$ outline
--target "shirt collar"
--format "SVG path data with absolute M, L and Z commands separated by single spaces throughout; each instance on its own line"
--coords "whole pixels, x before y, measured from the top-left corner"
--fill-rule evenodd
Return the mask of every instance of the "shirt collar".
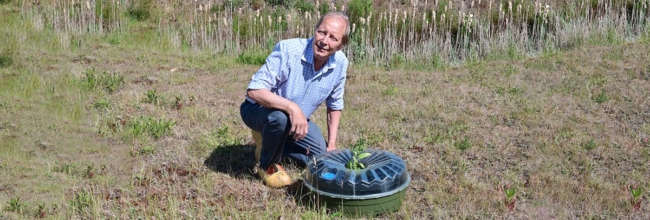
M 313 66 L 314 62 L 313 61 L 314 56 L 313 49 L 313 37 L 308 39 L 306 47 L 302 57 L 302 61 L 309 63 Z M 320 71 L 327 71 L 327 70 L 336 68 L 336 64 L 335 57 L 336 53 L 331 55 L 328 59 L 328 60 L 321 69 Z

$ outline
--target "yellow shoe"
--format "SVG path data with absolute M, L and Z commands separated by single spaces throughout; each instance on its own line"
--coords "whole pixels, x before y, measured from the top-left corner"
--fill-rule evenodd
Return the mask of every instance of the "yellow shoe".
M 265 184 L 270 187 L 275 188 L 279 188 L 287 186 L 291 184 L 291 177 L 284 170 L 280 165 L 276 164 L 271 164 L 267 170 L 265 171 L 260 168 L 258 168 L 258 174 Z

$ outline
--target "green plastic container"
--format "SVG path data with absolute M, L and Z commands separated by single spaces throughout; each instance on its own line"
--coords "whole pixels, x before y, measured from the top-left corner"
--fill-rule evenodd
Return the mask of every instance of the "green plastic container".
M 404 199 L 406 190 L 403 190 L 394 194 L 378 198 L 364 199 L 353 199 L 335 198 L 323 195 L 319 195 L 314 192 L 316 198 L 320 205 L 328 208 L 332 211 L 341 213 L 347 216 L 355 216 L 357 217 L 368 216 L 372 217 L 380 214 L 393 212 L 399 210 Z
M 345 165 L 352 157 L 352 152 L 347 149 L 340 149 L 319 155 L 313 160 L 308 163 L 304 178 L 304 186 L 310 190 L 317 203 L 333 211 L 342 213 L 349 216 L 373 216 L 396 211 L 400 208 L 405 196 L 406 189 L 410 182 L 410 177 L 407 171 L 405 162 L 399 157 L 389 152 L 369 149 L 364 152 L 371 153 L 369 157 L 364 158 L 359 161 L 365 165 L 366 169 L 354 170 L 347 169 Z

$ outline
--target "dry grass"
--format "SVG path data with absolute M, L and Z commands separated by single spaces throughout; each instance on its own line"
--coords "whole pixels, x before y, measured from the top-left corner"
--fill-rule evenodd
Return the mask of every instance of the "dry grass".
M 17 15 L 21 11 L 1 6 L 9 21 L 0 25 L 1 55 L 12 60 L 0 69 L 0 218 L 15 219 L 49 218 L 58 219 L 132 218 L 263 219 L 336 219 L 339 214 L 298 203 L 298 187 L 268 189 L 252 174 L 253 148 L 249 132 L 240 120 L 238 108 L 243 99 L 246 84 L 258 66 L 237 64 L 234 57 L 207 50 L 174 51 L 158 47 L 155 40 L 52 31 L 33 18 L 22 20 Z M 382 219 L 483 218 L 534 219 L 596 218 L 649 219 L 650 117 L 650 43 L 643 41 L 605 46 L 578 47 L 569 51 L 509 61 L 478 62 L 442 71 L 401 69 L 393 70 L 361 65 L 351 65 L 346 94 L 346 105 L 340 131 L 340 147 L 347 147 L 364 137 L 373 148 L 391 151 L 406 160 L 412 179 L 404 204 L 398 212 L 378 216 Z M 134 134 L 132 122 L 143 116 L 175 121 L 170 133 L 159 138 Z M 124 83 L 112 93 L 103 87 L 89 87 L 86 72 L 93 69 L 98 73 L 115 73 L 124 77 Z M 639 210 L 633 205 L 630 188 L 633 184 L 643 189 Z M 512 210 L 506 204 L 505 185 L 510 185 L 516 190 Z M 325 122 L 325 111 L 320 111 L 312 118 L 323 127 Z M 159 102 L 147 102 L 147 91 L 157 91 Z M 300 170 L 291 167 L 292 174 L 297 177 Z

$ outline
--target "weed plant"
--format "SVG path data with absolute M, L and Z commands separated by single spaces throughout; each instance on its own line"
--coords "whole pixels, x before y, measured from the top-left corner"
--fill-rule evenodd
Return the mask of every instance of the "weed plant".
M 109 72 L 96 73 L 94 69 L 88 69 L 84 72 L 85 78 L 85 86 L 89 89 L 94 89 L 100 87 L 109 93 L 112 93 L 118 90 L 124 83 L 124 76 L 117 73 L 107 73 Z
M 237 62 L 244 64 L 256 65 L 257 66 L 264 64 L 266 59 L 267 53 L 258 51 L 245 51 L 247 52 L 240 53 L 237 58 Z
M 26 208 L 27 208 L 27 204 L 26 204 L 18 198 L 11 198 L 8 203 L 8 205 L 5 209 L 6 211 L 15 212 L 19 214 L 23 214 Z
M 170 119 L 154 118 L 146 116 L 142 116 L 133 119 L 128 125 L 129 130 L 131 134 L 135 137 L 145 134 L 147 134 L 156 139 L 158 139 L 168 134 L 176 123 Z
M 641 202 L 642 198 L 641 195 L 643 191 L 643 189 L 637 185 L 634 185 L 630 187 L 630 193 L 632 194 L 631 203 L 635 211 L 639 211 L 641 207 Z
M 145 94 L 146 96 L 144 102 L 147 103 L 151 104 L 160 105 L 164 98 L 164 97 L 157 92 L 157 90 L 153 89 L 155 90 L 148 90 L 146 94 Z
M 515 208 L 516 197 L 515 196 L 516 192 L 516 188 L 515 188 L 510 185 L 504 186 L 504 190 L 503 188 L 506 198 L 505 196 L 505 201 L 504 201 L 506 206 L 509 211 L 513 211 Z

